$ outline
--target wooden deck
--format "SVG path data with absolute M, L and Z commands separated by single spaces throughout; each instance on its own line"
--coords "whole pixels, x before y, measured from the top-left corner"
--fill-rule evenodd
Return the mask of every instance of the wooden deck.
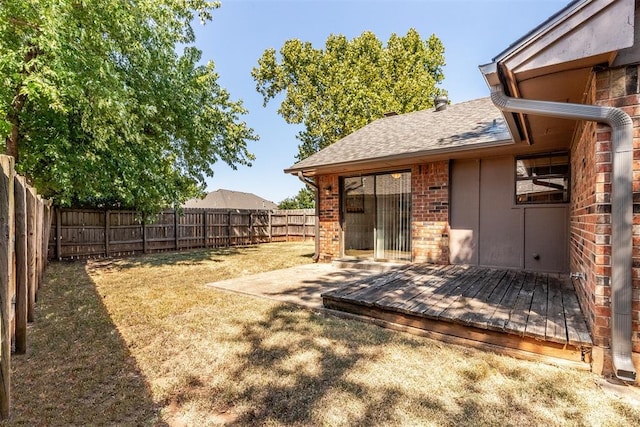
M 552 274 L 460 265 L 437 266 L 410 264 L 370 278 L 360 280 L 322 295 L 324 307 L 365 316 L 436 333 L 508 348 L 583 362 L 590 352 L 592 342 L 572 284 L 567 275 Z

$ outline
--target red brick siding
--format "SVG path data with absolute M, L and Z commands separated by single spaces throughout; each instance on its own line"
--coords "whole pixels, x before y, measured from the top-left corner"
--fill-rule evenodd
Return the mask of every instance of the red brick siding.
M 604 133 L 608 128 L 599 126 L 592 122 L 582 122 L 580 126 L 579 136 L 573 144 L 571 150 L 571 210 L 570 233 L 570 268 L 572 272 L 583 272 L 586 279 L 574 281 L 584 314 L 594 339 L 594 344 L 608 347 L 610 334 L 608 327 L 598 326 L 608 323 L 610 316 L 607 312 L 610 308 L 608 280 L 610 273 L 610 265 L 596 255 L 606 247 L 610 247 L 609 215 L 598 213 L 598 204 L 609 201 L 610 183 L 597 182 L 605 178 L 597 173 L 599 153 L 605 153 L 610 150 L 608 136 Z M 591 97 L 595 92 L 595 84 L 591 90 Z M 596 313 L 600 313 L 599 320 Z
M 593 336 L 595 345 L 609 347 L 611 333 L 610 326 L 611 310 L 610 306 L 611 246 L 611 195 L 612 161 L 611 132 L 608 126 L 587 123 L 581 125 L 581 131 L 571 147 L 572 169 L 571 232 L 570 240 L 571 271 L 586 273 L 585 280 L 574 280 L 583 310 Z M 621 108 L 632 117 L 634 124 L 634 163 L 633 182 L 634 214 L 633 257 L 633 350 L 640 353 L 640 127 L 640 101 L 637 66 L 633 66 L 597 72 L 586 102 Z
M 340 245 L 341 235 L 340 222 L 339 177 L 336 175 L 327 175 L 318 177 L 319 205 L 319 260 L 325 262 L 330 262 L 331 260 L 340 256 Z
M 449 180 L 449 165 L 447 161 L 415 165 L 411 168 L 412 204 L 412 261 L 445 264 L 449 263 L 448 238 Z M 320 253 L 319 260 L 324 261 L 330 261 L 340 256 L 341 232 L 340 220 L 339 179 L 338 175 L 326 175 L 318 177 L 319 193 L 319 241 Z
M 448 234 L 449 228 L 448 222 L 449 212 L 449 161 L 443 161 L 425 164 L 414 165 L 411 170 L 412 200 L 412 253 L 413 261 L 420 263 L 425 262 L 441 264 L 448 264 L 449 260 L 448 244 L 449 240 Z

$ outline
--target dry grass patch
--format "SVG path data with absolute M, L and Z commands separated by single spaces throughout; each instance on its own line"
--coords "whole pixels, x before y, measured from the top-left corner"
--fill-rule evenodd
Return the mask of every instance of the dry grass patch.
M 313 247 L 308 244 L 275 244 L 239 249 L 166 254 L 119 260 L 51 264 L 38 306 L 38 320 L 30 329 L 29 355 L 14 357 L 14 406 L 11 424 L 183 425 L 640 425 L 640 409 L 601 391 L 594 375 L 509 358 L 389 331 L 367 324 L 326 317 L 292 306 L 203 287 L 205 283 L 309 262 Z

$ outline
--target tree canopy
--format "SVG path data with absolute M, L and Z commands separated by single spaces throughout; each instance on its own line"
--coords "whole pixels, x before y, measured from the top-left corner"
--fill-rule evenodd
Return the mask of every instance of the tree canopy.
M 206 176 L 212 175 L 211 163 L 221 160 L 234 167 L 239 164 L 249 165 L 253 158 L 246 145 L 257 137 L 241 118 L 246 112 L 240 101 L 233 101 L 227 91 L 219 85 L 213 63 L 200 64 L 201 52 L 194 47 L 195 37 L 191 22 L 198 17 L 203 24 L 211 19 L 219 3 L 205 0 L 0 0 L 0 115 L 0 131 L 6 139 L 6 153 L 16 157 L 18 171 L 28 177 L 43 195 L 54 197 L 58 204 L 131 207 L 148 212 L 181 202 L 200 193 Z
M 315 207 L 315 192 L 311 190 L 306 186 L 300 190 L 295 196 L 289 197 L 280 202 L 278 206 L 279 209 L 306 209 Z
M 441 42 L 434 34 L 424 41 L 415 29 L 410 29 L 405 36 L 391 35 L 385 47 L 372 32 L 365 32 L 350 41 L 344 35 L 331 35 L 327 38 L 324 49 L 313 47 L 311 43 L 293 39 L 285 41 L 277 56 L 275 49 L 266 49 L 252 73 L 258 91 L 263 97 L 265 105 L 280 94 L 286 94 L 278 111 L 288 124 L 304 124 L 304 128 L 297 136 L 300 142 L 297 158 L 301 160 L 376 119 L 382 117 L 384 113 L 392 111 L 400 114 L 432 107 L 435 96 L 447 94 L 436 85 L 443 81 L 444 48 Z

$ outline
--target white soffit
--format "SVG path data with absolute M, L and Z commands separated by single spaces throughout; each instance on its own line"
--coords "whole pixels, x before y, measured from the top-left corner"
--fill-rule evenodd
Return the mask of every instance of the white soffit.
M 537 29 L 494 59 L 493 64 L 500 63 L 515 74 L 553 66 L 617 51 L 632 46 L 634 41 L 634 22 L 635 0 L 588 0 L 570 5 L 565 11 Z

